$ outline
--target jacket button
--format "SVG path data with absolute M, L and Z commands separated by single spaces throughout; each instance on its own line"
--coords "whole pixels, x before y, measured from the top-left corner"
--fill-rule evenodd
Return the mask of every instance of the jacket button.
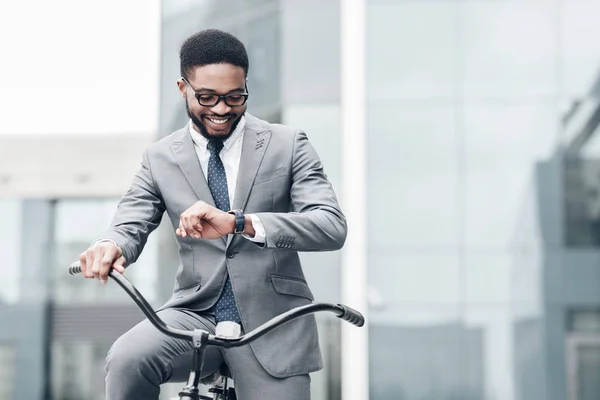
M 230 259 L 234 258 L 235 256 L 235 252 L 229 251 L 226 253 L 226 257 Z

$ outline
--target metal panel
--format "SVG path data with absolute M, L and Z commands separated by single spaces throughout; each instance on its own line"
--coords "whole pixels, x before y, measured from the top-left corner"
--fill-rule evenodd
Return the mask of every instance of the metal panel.
M 587 335 L 573 334 L 567 339 L 566 354 L 568 377 L 568 400 L 583 400 L 596 399 L 600 397 L 600 392 L 596 393 L 585 392 L 584 386 L 589 386 L 589 380 L 586 379 L 586 372 L 590 372 L 581 368 L 585 360 L 582 359 L 582 354 L 581 350 L 586 347 L 593 347 L 600 351 L 600 335 Z M 600 384 L 598 381 L 600 378 L 600 370 L 596 367 L 600 362 L 600 358 L 596 360 L 596 365 L 591 368 L 592 372 L 596 372 L 596 376 L 592 383 L 592 389 L 597 388 Z M 592 353 L 588 351 L 588 356 Z
M 8 399 L 13 398 L 15 377 L 16 373 L 16 350 L 13 343 L 10 342 L 0 343 L 0 399 Z

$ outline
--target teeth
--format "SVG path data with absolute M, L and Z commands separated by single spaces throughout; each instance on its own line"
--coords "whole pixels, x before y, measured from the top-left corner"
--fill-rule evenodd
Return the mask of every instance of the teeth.
M 218 119 L 208 118 L 210 121 L 216 124 L 222 124 L 226 123 L 229 119 Z

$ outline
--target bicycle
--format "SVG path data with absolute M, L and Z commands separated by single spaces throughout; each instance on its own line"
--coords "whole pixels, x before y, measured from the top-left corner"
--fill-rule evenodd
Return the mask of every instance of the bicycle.
M 198 385 L 206 383 L 200 379 L 200 374 L 203 364 L 203 357 L 206 346 L 218 346 L 226 348 L 240 347 L 247 344 L 269 332 L 290 321 L 309 314 L 328 311 L 333 313 L 339 318 L 360 327 L 364 326 L 364 318 L 360 312 L 342 304 L 314 303 L 292 309 L 269 320 L 255 329 L 240 336 L 231 338 L 211 334 L 205 330 L 197 329 L 190 331 L 173 328 L 167 325 L 155 312 L 146 300 L 130 281 L 117 271 L 110 269 L 109 275 L 134 301 L 152 324 L 161 332 L 172 337 L 192 341 L 194 350 L 191 370 L 186 385 L 178 395 L 180 400 L 236 400 L 237 396 L 234 387 L 230 387 L 231 374 L 225 363 L 221 368 L 217 376 L 213 379 L 208 392 L 213 394 L 212 398 L 200 394 Z M 69 274 L 74 275 L 81 273 L 81 267 L 78 261 L 69 266 Z

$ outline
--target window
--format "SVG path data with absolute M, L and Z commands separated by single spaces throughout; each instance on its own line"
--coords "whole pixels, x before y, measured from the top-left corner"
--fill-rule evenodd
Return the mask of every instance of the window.
M 17 302 L 19 297 L 19 284 L 21 256 L 21 228 L 22 206 L 20 200 L 1 200 L 0 205 L 0 254 L 2 257 L 2 264 L 0 264 L 0 305 L 8 303 L 9 304 Z
M 9 399 L 13 398 L 14 387 L 14 383 L 16 379 L 15 374 L 16 352 L 13 346 L 7 343 L 0 343 L 0 399 Z

